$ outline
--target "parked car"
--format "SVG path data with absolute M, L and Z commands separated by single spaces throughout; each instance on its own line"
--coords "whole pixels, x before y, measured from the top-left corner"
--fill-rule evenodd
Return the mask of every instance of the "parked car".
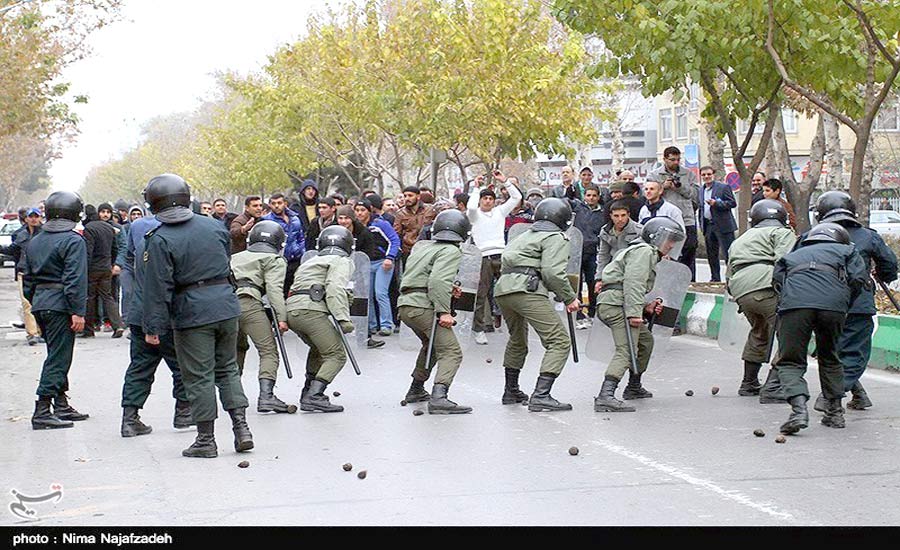
M 9 246 L 12 242 L 12 235 L 22 226 L 18 219 L 6 219 L 4 220 L 0 220 L 0 246 Z M 5 266 L 6 262 L 13 262 L 16 260 L 11 256 L 0 253 L 0 267 Z
M 870 227 L 883 236 L 887 236 L 900 237 L 900 213 L 890 210 L 872 210 L 870 213 Z

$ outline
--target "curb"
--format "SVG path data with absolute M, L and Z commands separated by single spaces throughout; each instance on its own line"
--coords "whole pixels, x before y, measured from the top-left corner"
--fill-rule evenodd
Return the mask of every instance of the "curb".
M 713 339 L 717 339 L 721 319 L 724 296 L 720 294 L 687 292 L 679 320 L 682 327 L 686 327 L 685 333 L 693 335 Z M 879 314 L 876 319 L 876 331 L 872 340 L 872 351 L 869 363 L 869 367 L 885 370 L 900 372 L 900 316 Z

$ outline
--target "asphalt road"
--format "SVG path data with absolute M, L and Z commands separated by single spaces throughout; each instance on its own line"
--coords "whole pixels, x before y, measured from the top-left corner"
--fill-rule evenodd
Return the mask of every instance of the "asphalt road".
M 10 490 L 33 497 L 50 493 L 52 484 L 61 485 L 62 499 L 30 504 L 38 525 L 716 525 L 897 525 L 900 519 L 896 503 L 900 482 L 900 376 L 871 371 L 863 379 L 876 407 L 864 412 L 848 411 L 846 430 L 823 428 L 811 409 L 811 427 L 780 445 L 774 439 L 789 409 L 736 396 L 741 374 L 740 358 L 721 352 L 713 341 L 686 336 L 676 337 L 643 378 L 656 397 L 636 403 L 637 413 L 593 413 L 592 402 L 602 383 L 604 364 L 569 362 L 552 393 L 575 407 L 571 412 L 529 413 L 524 406 L 501 406 L 504 332 L 489 334 L 490 345 L 470 347 L 450 394 L 454 401 L 474 407 L 473 414 L 458 416 L 413 416 L 414 406 L 399 406 L 408 386 L 413 354 L 399 349 L 395 335 L 384 348 L 359 354 L 364 375 L 356 376 L 348 365 L 330 388 L 347 411 L 337 414 L 258 415 L 253 407 L 247 417 L 257 445 L 251 453 L 235 454 L 226 412 L 217 423 L 218 459 L 186 459 L 179 453 L 193 441 L 193 432 L 172 430 L 171 378 L 163 364 L 142 417 L 155 431 L 147 436 L 123 440 L 119 435 L 121 385 L 128 358 L 128 339 L 111 340 L 108 333 L 77 344 L 71 376 L 71 403 L 92 417 L 71 429 L 33 432 L 29 422 L 44 349 L 26 346 L 22 334 L 0 328 L 2 408 L 0 419 L 0 494 L 6 495 L 0 525 L 23 525 L 27 522 L 9 512 Z M 294 354 L 294 380 L 280 379 L 275 393 L 296 404 L 302 383 L 302 343 L 291 334 L 287 346 Z M 14 287 L 1 271 L 0 322 L 15 317 Z M 529 393 L 537 376 L 540 350 L 534 348 L 521 380 Z M 258 392 L 253 350 L 243 381 L 252 404 Z M 765 430 L 765 438 L 754 437 L 754 429 Z M 819 391 L 814 369 L 811 387 Z M 236 467 L 244 459 L 250 468 Z

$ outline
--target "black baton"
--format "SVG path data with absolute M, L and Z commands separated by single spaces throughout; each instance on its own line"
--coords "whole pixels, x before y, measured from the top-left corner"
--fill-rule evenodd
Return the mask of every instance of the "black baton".
M 436 336 L 436 332 L 438 324 L 439 314 L 436 313 L 433 320 L 426 353 L 426 358 L 425 369 L 430 371 L 431 367 L 431 359 L 433 352 L 434 345 L 434 341 Z
M 329 312 L 329 314 L 338 333 L 340 337 L 349 359 L 354 370 L 357 375 L 362 375 L 359 366 L 347 339 L 334 315 Z
M 577 346 L 574 323 L 573 316 L 573 312 L 567 312 L 567 316 L 569 333 L 571 342 L 571 348 L 573 360 L 577 364 L 579 361 Z
M 627 345 L 628 345 L 630 362 L 632 374 L 637 375 L 639 374 L 637 360 L 634 349 L 633 337 L 631 332 L 631 328 L 628 316 L 624 305 L 622 306 L 625 324 Z
M 275 338 L 282 358 L 284 363 L 287 376 L 290 380 L 292 377 L 292 372 L 287 352 L 285 346 L 282 334 L 279 328 L 277 317 L 273 309 L 269 307 L 264 308 L 266 314 L 269 319 L 273 329 Z

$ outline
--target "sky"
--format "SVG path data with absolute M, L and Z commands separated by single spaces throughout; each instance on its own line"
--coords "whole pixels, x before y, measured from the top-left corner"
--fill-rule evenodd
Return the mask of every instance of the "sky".
M 215 92 L 216 71 L 234 70 L 244 73 L 260 69 L 278 46 L 293 41 L 305 30 L 308 15 L 321 10 L 329 4 L 322 0 L 126 0 L 122 20 L 100 30 L 90 37 L 91 56 L 68 66 L 62 77 L 71 84 L 71 94 L 89 96 L 88 105 L 78 105 L 76 111 L 81 120 L 77 141 L 64 149 L 62 158 L 55 161 L 50 172 L 54 190 L 77 190 L 92 167 L 117 156 L 138 144 L 141 124 L 156 116 L 191 110 Z

